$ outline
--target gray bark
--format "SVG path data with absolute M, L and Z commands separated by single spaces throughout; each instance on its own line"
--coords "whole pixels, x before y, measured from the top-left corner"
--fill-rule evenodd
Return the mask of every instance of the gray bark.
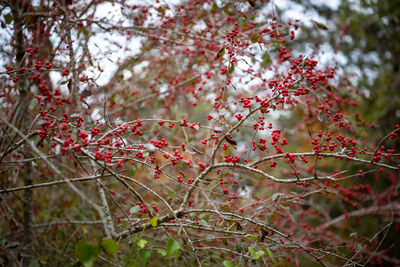
M 33 229 L 32 225 L 33 215 L 33 193 L 32 189 L 24 190 L 23 201 L 23 239 L 21 251 L 21 266 L 29 266 L 33 258 Z M 10 3 L 10 7 L 12 11 L 14 23 L 14 41 L 16 56 L 16 66 L 18 69 L 25 66 L 25 44 L 23 30 L 24 23 L 23 21 L 23 17 L 25 2 L 24 0 L 20 1 L 12 0 Z M 22 133 L 27 134 L 31 123 L 29 109 L 29 89 L 26 84 L 26 74 L 21 72 L 19 75 L 18 87 L 19 97 L 19 106 L 13 120 Z M 23 177 L 24 186 L 28 186 L 33 184 L 33 169 L 31 161 L 25 161 L 23 170 L 20 172 Z M 30 146 L 23 144 L 24 158 L 30 158 L 32 155 Z

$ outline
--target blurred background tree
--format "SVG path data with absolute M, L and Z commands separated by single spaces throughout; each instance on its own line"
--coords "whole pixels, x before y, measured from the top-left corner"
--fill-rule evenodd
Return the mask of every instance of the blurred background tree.
M 345 0 L 329 3 L 308 0 L 304 1 L 295 0 L 289 2 L 283 6 L 277 6 L 277 13 L 283 17 L 287 15 L 293 17 L 293 11 L 298 12 L 302 24 L 300 33 L 296 38 L 296 44 L 305 55 L 317 54 L 329 64 L 335 61 L 343 83 L 360 92 L 359 107 L 347 107 L 357 114 L 359 123 L 369 127 L 364 127 L 369 135 L 375 139 L 376 145 L 400 149 L 400 139 L 384 138 L 393 131 L 393 126 L 400 123 L 400 8 L 399 1 L 393 0 L 382 1 L 376 0 Z M 384 237 L 380 248 L 387 248 L 389 257 L 395 257 L 400 254 L 400 241 L 394 228 L 389 225 L 388 229 L 379 233 L 379 237 Z M 372 237 L 377 233 L 376 225 L 383 222 L 381 218 L 375 216 L 363 217 L 362 227 L 364 232 Z M 372 175 L 366 175 L 365 184 L 370 183 L 374 191 L 381 192 L 390 185 L 390 173 L 387 178 L 378 180 Z M 286 129 L 299 118 L 293 112 L 288 118 L 281 120 Z M 339 168 L 336 163 L 324 167 L 330 169 Z M 347 166 L 351 171 L 356 171 L 357 166 Z M 338 93 L 346 98 L 346 91 Z M 333 214 L 337 207 L 332 207 L 331 211 Z
M 315 47 L 309 47 L 315 52 L 323 53 L 328 51 L 328 58 L 337 61 L 338 69 L 343 70 L 342 77 L 351 81 L 353 87 L 359 89 L 364 98 L 358 110 L 360 114 L 360 121 L 364 120 L 368 124 L 374 123 L 377 141 L 393 130 L 393 125 L 400 123 L 400 38 L 400 9 L 399 2 L 395 0 L 382 1 L 376 0 L 343 0 L 329 6 L 311 0 L 303 1 L 296 0 L 288 4 L 293 7 L 280 12 L 292 12 L 296 10 L 303 13 L 305 17 L 319 18 L 321 24 L 311 23 L 304 23 L 301 28 L 301 33 L 296 41 L 297 45 L 309 45 L 312 41 Z M 321 25 L 328 27 L 325 31 L 321 29 Z M 400 145 L 397 139 L 396 144 L 397 149 Z M 307 51 L 306 47 L 302 48 Z

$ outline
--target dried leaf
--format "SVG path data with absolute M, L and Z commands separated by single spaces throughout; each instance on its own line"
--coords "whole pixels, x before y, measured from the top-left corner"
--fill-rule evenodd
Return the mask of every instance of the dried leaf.
M 227 136 L 226 135 L 226 139 L 229 144 L 234 145 L 236 146 L 237 144 L 237 142 L 232 139 L 231 139 Z
M 312 20 L 315 25 L 316 26 L 321 29 L 326 31 L 327 30 L 329 29 L 323 24 L 314 20 Z
M 254 43 L 258 42 L 258 34 L 256 33 L 252 35 L 251 35 L 250 39 L 252 43 Z
M 219 58 L 223 57 L 224 53 L 225 55 L 225 47 L 222 47 L 218 52 L 216 56 L 216 58 Z
M 256 5 L 256 0 L 248 0 L 248 3 L 253 7 L 257 6 Z

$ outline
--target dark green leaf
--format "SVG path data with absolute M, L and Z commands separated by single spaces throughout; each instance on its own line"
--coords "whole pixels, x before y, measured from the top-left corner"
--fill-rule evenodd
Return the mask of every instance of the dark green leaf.
M 11 13 L 7 13 L 9 14 L 4 15 L 4 17 L 6 24 L 10 24 L 13 20 L 13 17 Z
M 133 259 L 124 254 L 121 254 L 119 255 L 120 263 L 122 263 L 124 267 L 138 267 L 139 265 L 136 260 Z
M 179 243 L 173 239 L 171 237 L 168 241 L 166 252 L 166 256 L 174 256 L 172 255 L 178 256 L 178 251 L 180 248 L 181 247 Z
M 141 249 L 140 251 L 139 249 L 139 253 L 142 264 L 145 266 L 148 260 L 151 255 L 151 251 Z
M 83 263 L 95 260 L 98 256 L 100 252 L 100 250 L 98 246 L 94 244 L 89 243 L 85 241 L 79 241 L 75 246 L 75 254 L 80 261 L 81 262 Z

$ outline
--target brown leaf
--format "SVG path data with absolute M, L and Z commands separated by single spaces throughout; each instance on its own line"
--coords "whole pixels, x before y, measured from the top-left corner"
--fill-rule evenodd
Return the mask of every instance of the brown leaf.
M 323 24 L 314 20 L 312 20 L 315 25 L 319 28 L 326 31 L 327 30 L 329 29 Z
M 248 0 L 248 3 L 253 7 L 257 6 L 256 5 L 256 0 Z
M 236 146 L 237 144 L 237 142 L 231 139 L 227 136 L 226 135 L 226 139 L 229 144 L 234 145 Z
M 225 53 L 225 47 L 222 47 L 218 52 L 216 56 L 216 58 L 221 58 Z

